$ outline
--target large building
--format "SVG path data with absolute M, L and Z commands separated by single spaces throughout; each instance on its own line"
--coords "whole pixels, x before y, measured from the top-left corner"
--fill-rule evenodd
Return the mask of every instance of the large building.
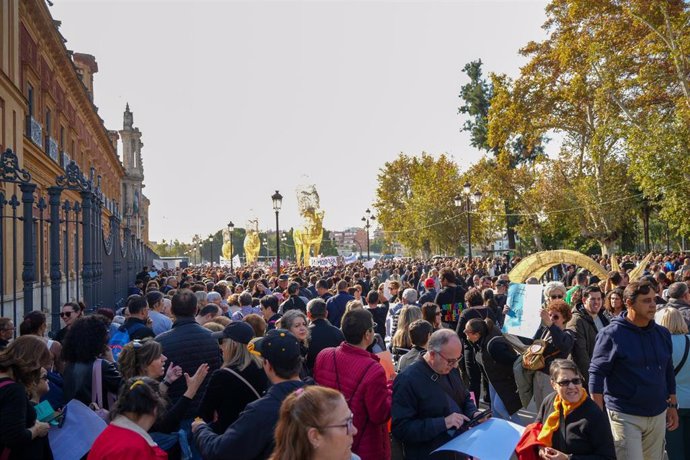
M 133 116 L 128 106 L 125 110 L 123 130 L 109 131 L 98 114 L 94 78 L 99 68 L 94 56 L 68 50 L 59 29 L 61 23 L 53 19 L 45 0 L 0 0 L 0 151 L 3 155 L 0 173 L 0 231 L 0 284 L 1 316 L 39 308 L 47 309 L 52 300 L 53 323 L 58 321 L 54 303 L 84 299 L 91 307 L 120 301 L 129 281 L 117 280 L 130 277 L 130 270 L 139 270 L 148 257 L 148 201 L 143 194 L 143 166 L 141 160 L 141 132 L 133 126 Z M 123 162 L 119 158 L 117 150 L 118 136 L 122 141 Z

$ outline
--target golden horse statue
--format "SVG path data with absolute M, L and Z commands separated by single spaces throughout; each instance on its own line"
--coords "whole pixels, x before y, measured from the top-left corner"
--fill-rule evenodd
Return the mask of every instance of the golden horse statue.
M 222 232 L 223 238 L 222 253 L 224 260 L 231 260 L 233 253 L 233 248 L 231 240 L 231 235 L 229 229 L 225 228 Z
M 296 263 L 301 266 L 310 266 L 310 261 L 311 253 L 316 257 L 320 252 L 320 248 L 323 236 L 323 225 L 324 211 L 319 209 L 320 205 L 319 195 L 314 185 L 297 187 L 297 199 L 299 212 L 303 219 L 302 225 L 293 230 L 293 238 L 295 247 Z
M 246 264 L 252 264 L 257 261 L 261 246 L 258 228 L 258 219 L 252 219 L 248 221 L 244 242 L 244 247 Z
M 308 211 L 303 214 L 304 221 L 302 227 L 293 229 L 293 238 L 295 247 L 296 263 L 302 266 L 310 266 L 310 250 L 315 257 L 319 255 L 321 242 L 323 237 L 323 224 L 324 211 Z

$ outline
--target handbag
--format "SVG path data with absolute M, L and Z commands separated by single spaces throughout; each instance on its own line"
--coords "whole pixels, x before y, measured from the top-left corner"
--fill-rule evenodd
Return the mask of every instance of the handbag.
M 102 374 L 102 359 L 96 359 L 92 367 L 92 401 L 89 407 L 102 419 L 107 423 L 109 422 L 109 410 L 105 409 L 103 403 Z M 112 407 L 115 398 L 109 393 L 108 396 L 109 407 Z
M 537 371 L 542 370 L 545 366 L 546 359 L 550 358 L 559 354 L 561 350 L 557 350 L 545 357 L 544 354 L 548 345 L 547 338 L 549 334 L 548 328 L 546 332 L 542 337 L 542 339 L 536 339 L 532 344 L 528 346 L 522 354 L 522 364 L 525 369 L 533 371 Z

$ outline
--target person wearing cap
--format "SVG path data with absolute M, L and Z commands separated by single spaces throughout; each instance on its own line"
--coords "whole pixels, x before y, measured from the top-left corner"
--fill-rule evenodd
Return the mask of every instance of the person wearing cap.
M 237 420 L 228 427 L 223 434 L 217 434 L 203 421 L 196 421 L 191 425 L 195 443 L 205 460 L 219 460 L 231 457 L 235 460 L 268 459 L 274 448 L 274 430 L 278 420 L 281 403 L 289 394 L 305 385 L 298 377 L 303 362 L 298 339 L 288 331 L 283 329 L 275 329 L 268 332 L 266 336 L 253 342 L 253 347 L 263 358 L 263 368 L 269 380 L 272 384 L 264 396 L 248 404 Z
M 373 317 L 368 310 L 360 308 L 346 312 L 342 319 L 341 329 L 346 340 L 337 347 L 325 349 L 318 354 L 314 368 L 314 378 L 319 385 L 326 386 L 342 392 L 354 416 L 354 424 L 358 432 L 353 439 L 352 451 L 365 460 L 389 459 L 391 455 L 390 441 L 387 424 L 391 414 L 392 392 L 392 382 L 387 380 L 385 370 L 376 354 L 368 352 L 367 348 L 374 342 L 375 334 Z
M 419 301 L 419 305 L 423 305 L 428 302 L 434 302 L 437 292 L 435 288 L 435 282 L 433 278 L 427 278 L 424 282 L 424 286 L 425 292 L 420 296 Z
M 214 333 L 212 337 L 220 340 L 223 354 L 223 366 L 213 373 L 202 401 L 199 414 L 210 426 L 213 431 L 218 434 L 222 433 L 234 422 L 249 403 L 255 401 L 264 393 L 268 386 L 268 379 L 263 369 L 263 364 L 259 356 L 249 350 L 248 345 L 254 336 L 253 328 L 247 322 L 231 322 L 223 331 Z

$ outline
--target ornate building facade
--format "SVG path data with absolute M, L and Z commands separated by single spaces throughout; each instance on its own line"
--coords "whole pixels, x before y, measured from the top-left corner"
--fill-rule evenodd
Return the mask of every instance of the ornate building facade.
M 99 71 L 95 56 L 69 51 L 59 30 L 60 22 L 53 19 L 45 0 L 0 0 L 0 149 L 4 168 L 0 180 L 0 316 L 6 315 L 7 295 L 13 295 L 12 306 L 16 317 L 18 308 L 28 311 L 38 306 L 45 309 L 50 297 L 44 290 L 53 291 L 53 302 L 57 297 L 57 284 L 62 283 L 59 294 L 61 300 L 86 300 L 93 305 L 108 303 L 99 283 L 112 271 L 127 274 L 128 268 L 117 265 L 127 258 L 130 245 L 144 261 L 148 248 L 148 201 L 143 195 L 143 166 L 141 160 L 141 132 L 132 126 L 133 117 L 127 106 L 123 129 L 118 133 L 123 142 L 121 162 L 117 150 L 118 132 L 107 130 L 94 102 L 95 88 L 94 75 Z M 122 260 L 106 267 L 115 241 L 122 250 Z M 126 291 L 126 286 L 116 286 L 116 292 Z M 28 173 L 17 177 L 16 170 Z

